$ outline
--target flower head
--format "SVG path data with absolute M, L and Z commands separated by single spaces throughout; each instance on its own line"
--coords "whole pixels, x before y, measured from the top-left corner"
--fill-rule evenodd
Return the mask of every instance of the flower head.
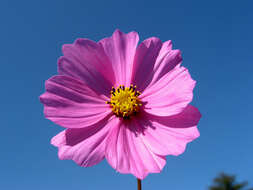
M 153 37 L 145 40 L 138 45 L 139 38 L 136 32 L 125 34 L 116 29 L 111 37 L 103 39 L 97 43 L 87 39 L 78 39 L 72 44 L 64 45 L 62 49 L 64 55 L 58 59 L 58 75 L 53 77 L 46 81 L 46 92 L 39 97 L 44 106 L 45 117 L 66 129 L 51 139 L 51 143 L 59 149 L 58 154 L 60 159 L 71 159 L 81 166 L 86 167 L 97 164 L 105 158 L 112 167 L 121 173 L 130 173 L 141 179 L 145 178 L 148 173 L 159 173 L 166 163 L 165 155 L 178 155 L 184 152 L 187 143 L 195 139 L 199 136 L 197 125 L 201 115 L 197 109 L 189 104 L 192 99 L 195 82 L 191 77 L 187 69 L 181 66 L 182 58 L 179 50 L 173 50 L 171 41 L 162 42 L 157 38 Z

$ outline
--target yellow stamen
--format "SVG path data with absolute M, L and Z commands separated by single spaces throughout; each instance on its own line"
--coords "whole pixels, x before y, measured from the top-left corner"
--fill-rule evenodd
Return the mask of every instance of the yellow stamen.
M 136 89 L 137 87 L 132 85 L 129 87 L 125 87 L 124 85 L 120 85 L 119 87 L 115 89 L 113 86 L 111 92 L 111 97 L 110 101 L 105 102 L 110 105 L 112 109 L 112 110 L 116 116 L 122 117 L 125 119 L 130 118 L 130 116 L 135 114 L 139 112 L 140 108 L 140 106 L 142 106 L 140 99 L 137 97 L 141 94 L 138 90 L 137 92 Z

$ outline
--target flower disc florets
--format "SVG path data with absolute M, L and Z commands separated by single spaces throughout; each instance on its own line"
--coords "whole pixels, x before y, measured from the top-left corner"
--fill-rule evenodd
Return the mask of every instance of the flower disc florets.
M 130 87 L 125 87 L 124 85 L 120 85 L 116 90 L 113 86 L 111 92 L 111 97 L 110 101 L 105 102 L 110 105 L 112 109 L 112 110 L 116 116 L 122 117 L 125 119 L 131 118 L 129 117 L 139 112 L 140 108 L 140 106 L 142 106 L 140 99 L 137 97 L 141 94 L 140 93 L 139 91 L 136 91 L 136 86 L 130 85 Z

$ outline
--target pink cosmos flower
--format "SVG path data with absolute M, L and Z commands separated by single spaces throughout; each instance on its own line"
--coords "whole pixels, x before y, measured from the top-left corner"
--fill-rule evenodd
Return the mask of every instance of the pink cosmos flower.
M 153 37 L 145 40 L 138 45 L 139 38 L 136 32 L 125 34 L 116 29 L 111 37 L 103 39 L 97 43 L 87 39 L 78 39 L 72 44 L 63 45 L 62 51 L 64 55 L 58 59 L 58 75 L 47 80 L 45 86 L 46 92 L 40 96 L 40 100 L 44 105 L 44 111 L 45 117 L 67 129 L 52 138 L 51 143 L 58 148 L 58 155 L 61 160 L 71 159 L 81 166 L 86 167 L 96 165 L 105 158 L 112 167 L 121 173 L 130 173 L 140 179 L 145 178 L 148 173 L 159 173 L 166 163 L 166 155 L 179 155 L 183 153 L 187 143 L 199 137 L 197 125 L 201 115 L 198 109 L 188 104 L 192 101 L 195 82 L 191 77 L 187 69 L 181 66 L 182 58 L 179 50 L 172 50 L 171 40 L 162 43 L 160 39 Z

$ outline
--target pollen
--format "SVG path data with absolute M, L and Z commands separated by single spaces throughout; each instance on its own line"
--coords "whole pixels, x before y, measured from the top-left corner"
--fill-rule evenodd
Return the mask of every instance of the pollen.
M 136 90 L 136 86 L 130 85 L 130 87 L 125 87 L 124 85 L 120 85 L 119 87 L 115 89 L 116 88 L 112 87 L 110 101 L 105 102 L 108 104 L 109 104 L 112 110 L 116 116 L 121 117 L 125 119 L 129 119 L 131 117 L 130 116 L 134 115 L 139 112 L 140 108 L 142 105 L 140 99 L 137 97 L 141 94 L 140 92 Z

